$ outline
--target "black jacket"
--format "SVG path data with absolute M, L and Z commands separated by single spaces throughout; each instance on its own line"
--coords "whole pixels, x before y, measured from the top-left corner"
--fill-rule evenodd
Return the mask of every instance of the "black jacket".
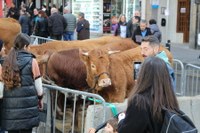
M 83 19 L 77 22 L 77 30 L 76 28 L 77 34 L 77 39 L 80 40 L 89 39 L 90 37 L 90 25 L 88 20 L 84 19 Z
M 140 45 L 142 41 L 143 38 L 141 28 L 140 30 L 140 26 L 136 27 L 138 28 L 133 32 L 132 40 Z M 147 27 L 146 29 L 147 31 L 146 30 L 146 35 L 144 36 L 152 35 L 150 28 Z
M 149 105 L 147 105 L 147 109 L 139 109 L 137 105 L 136 107 L 136 103 L 134 100 L 131 105 L 128 107 L 126 111 L 126 115 L 125 119 L 121 120 L 119 124 L 118 125 L 118 133 L 160 133 L 162 125 L 162 122 L 157 122 L 157 121 L 153 119 L 151 114 Z
M 62 35 L 64 33 L 64 29 L 65 29 L 67 25 L 64 18 L 61 14 L 57 13 L 53 13 L 48 19 L 48 23 L 49 31 L 50 35 Z
M 20 69 L 21 81 L 21 87 L 9 89 L 9 90 L 5 88 L 4 90 L 4 94 L 2 106 L 2 112 L 1 116 L 2 128 L 4 128 L 8 131 L 13 130 L 20 130 L 31 129 L 34 127 L 39 125 L 39 116 L 38 101 L 37 92 L 34 85 L 34 81 L 32 71 L 32 61 L 33 55 L 29 53 L 24 51 L 20 51 L 19 53 L 18 51 L 17 62 L 18 64 Z

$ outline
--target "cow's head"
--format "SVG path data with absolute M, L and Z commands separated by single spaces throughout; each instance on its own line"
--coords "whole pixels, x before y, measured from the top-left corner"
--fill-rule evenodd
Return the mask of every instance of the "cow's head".
M 113 51 L 105 50 L 95 49 L 93 50 L 88 52 L 81 50 L 79 51 L 80 57 L 80 58 L 84 63 L 86 65 L 87 73 L 87 79 L 86 79 L 89 86 L 97 90 L 98 91 L 102 89 L 103 87 L 107 87 L 111 85 L 110 70 L 109 71 L 110 64 L 109 55 L 120 51 Z

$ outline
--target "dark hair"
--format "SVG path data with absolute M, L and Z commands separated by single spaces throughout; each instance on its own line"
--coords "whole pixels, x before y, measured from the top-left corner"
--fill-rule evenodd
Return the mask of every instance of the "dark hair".
M 83 19 L 85 16 L 83 12 L 79 12 L 78 16 L 82 17 Z
M 30 43 L 30 38 L 27 34 L 21 33 L 19 34 L 18 34 L 14 42 L 14 46 L 6 57 L 2 66 L 2 75 L 3 81 L 5 85 L 6 89 L 12 89 L 14 87 L 20 87 L 21 85 L 20 71 L 17 62 L 17 55 L 18 51 L 24 49 L 24 46 L 28 46 Z
M 155 19 L 150 19 L 149 22 L 150 26 L 152 24 L 156 24 L 157 23 Z
M 20 50 L 24 48 L 24 46 L 28 46 L 29 45 L 31 40 L 30 36 L 28 36 L 28 35 L 23 33 L 19 33 L 15 39 L 14 44 L 14 49 L 16 50 Z
M 140 22 L 141 18 L 138 16 L 134 16 L 135 19 L 139 21 L 137 22 Z
M 174 93 L 170 77 L 166 63 L 161 59 L 157 57 L 149 57 L 147 58 L 146 58 L 142 65 L 140 70 L 138 79 L 136 84 L 129 98 L 128 105 L 129 107 L 133 101 L 134 102 L 135 102 L 137 107 L 140 108 L 147 110 L 149 105 L 153 118 L 156 120 L 162 120 L 162 108 L 166 108 L 172 111 L 177 111 L 175 110 L 179 109 L 178 102 Z
M 141 40 L 144 42 L 149 42 L 149 45 L 152 45 L 150 46 L 155 45 L 160 45 L 160 43 L 158 39 L 158 38 L 153 35 L 150 35 L 145 37 Z
M 45 11 L 41 10 L 37 13 L 42 15 L 41 16 L 41 17 L 46 18 L 48 18 L 48 16 L 47 16 Z

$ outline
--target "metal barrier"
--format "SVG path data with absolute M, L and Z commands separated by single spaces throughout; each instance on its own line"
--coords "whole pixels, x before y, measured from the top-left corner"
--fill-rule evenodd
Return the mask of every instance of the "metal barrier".
M 191 65 L 193 64 L 188 64 L 185 66 L 184 77 L 184 90 L 185 88 L 184 95 L 187 96 L 191 96 L 200 95 L 200 68 L 199 66 Z
M 175 75 L 176 83 L 176 95 L 181 96 L 184 94 L 184 80 L 183 82 L 184 76 L 184 67 L 183 63 L 179 60 L 175 59 L 173 59 L 173 67 Z
M 78 131 L 82 133 L 86 132 L 85 130 L 84 132 L 85 120 L 85 115 L 86 103 L 88 100 L 88 98 L 92 98 L 95 100 L 91 102 L 95 105 L 97 104 L 96 100 L 100 100 L 103 108 L 102 124 L 104 122 L 106 118 L 105 119 L 106 114 L 105 107 L 106 103 L 104 99 L 100 96 L 96 94 L 80 91 L 64 88 L 58 86 L 54 86 L 45 84 L 43 84 L 43 86 L 45 89 L 45 98 L 44 104 L 46 101 L 47 107 L 47 116 L 45 124 L 43 124 L 43 127 L 38 127 L 37 130 L 38 133 L 44 133 L 49 132 L 54 133 L 58 131 L 58 130 L 62 132 L 62 133 L 69 132 L 69 128 L 71 132 L 72 133 L 76 132 L 75 131 L 75 122 L 75 118 L 77 118 L 79 113 L 77 113 L 75 112 L 77 108 L 77 100 L 81 100 L 77 98 L 81 98 L 82 111 L 81 116 L 81 130 L 80 127 Z M 60 102 L 61 94 L 65 95 L 64 96 L 63 102 L 62 107 L 63 105 L 62 111 L 63 109 L 63 115 L 61 120 L 58 120 L 57 118 L 57 114 L 59 113 L 57 109 L 58 107 L 58 102 Z M 68 99 L 67 99 L 69 96 L 73 98 L 73 106 L 72 108 L 73 110 L 71 114 L 67 109 L 67 107 L 66 103 L 68 103 Z M 95 117 L 96 116 L 93 116 L 93 121 Z M 95 107 L 94 110 L 95 112 Z M 77 131 L 77 126 L 76 129 Z
M 55 41 L 53 39 L 41 37 L 39 36 L 32 35 L 30 36 L 31 38 L 31 43 L 32 45 L 36 45 L 44 43 L 51 41 Z

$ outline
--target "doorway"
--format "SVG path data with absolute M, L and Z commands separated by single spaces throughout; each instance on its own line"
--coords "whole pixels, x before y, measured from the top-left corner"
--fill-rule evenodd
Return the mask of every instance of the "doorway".
M 177 16 L 177 32 L 179 32 L 183 33 L 183 42 L 187 42 L 185 43 L 189 42 L 189 34 L 190 18 L 190 0 L 178 0 Z

